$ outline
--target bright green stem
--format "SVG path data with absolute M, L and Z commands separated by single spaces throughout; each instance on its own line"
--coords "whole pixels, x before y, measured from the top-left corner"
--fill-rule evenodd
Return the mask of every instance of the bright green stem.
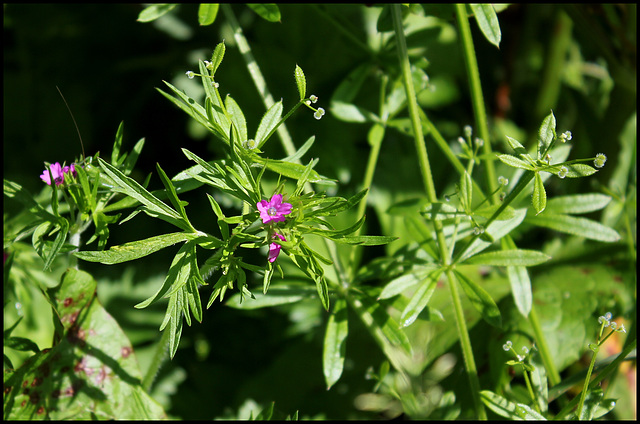
M 253 55 L 250 47 L 247 41 L 231 7 L 229 4 L 221 4 L 222 9 L 232 29 L 236 43 L 242 56 L 246 63 L 247 68 L 259 93 L 262 98 L 267 110 L 275 103 L 273 97 L 269 91 L 264 78 L 256 61 Z M 289 155 L 293 155 L 296 150 L 291 137 L 285 126 L 280 126 L 278 130 L 284 150 Z
M 527 388 L 529 395 L 538 413 L 542 414 L 540 407 L 532 388 L 528 371 L 524 370 L 523 374 Z
M 430 167 L 420 119 L 419 109 L 417 104 L 403 28 L 401 6 L 400 4 L 393 4 L 391 8 L 400 64 L 404 83 L 416 149 L 423 181 L 427 196 L 430 202 L 436 202 L 437 198 Z M 470 341 L 459 296 L 456 279 L 452 271 L 448 266 L 450 259 L 443 230 L 442 222 L 435 218 L 433 222 L 443 268 L 447 268 L 447 273 L 455 313 L 460 342 L 471 387 L 471 391 L 477 416 L 481 419 L 486 419 L 486 413 L 480 397 L 480 386 Z
M 592 358 L 589 366 L 581 394 L 577 410 L 576 411 L 576 415 L 580 421 L 582 413 L 585 399 L 588 392 L 589 383 L 590 381 L 592 372 L 594 368 L 597 355 L 599 351 L 599 344 L 596 344 L 596 348 L 593 352 Z
M 482 420 L 486 420 L 487 418 L 483 403 L 480 398 L 480 385 L 473 353 L 460 298 L 458 290 L 458 282 L 453 272 L 450 267 L 446 273 L 448 279 L 451 296 L 453 302 L 461 348 L 466 369 L 469 379 L 471 392 L 478 419 Z
M 149 393 L 154 380 L 167 357 L 169 352 L 169 337 L 170 331 L 166 329 L 162 332 L 162 336 L 156 347 L 156 350 L 152 359 L 152 361 L 142 381 L 142 386 L 145 391 Z
M 533 305 L 529 314 L 529 320 L 533 330 L 538 348 L 551 385 L 554 386 L 560 383 L 561 379 L 553 360 L 542 329 L 535 309 L 535 305 Z
M 479 73 L 477 61 L 469 24 L 467 16 L 465 4 L 456 4 L 456 16 L 460 32 L 460 38 L 462 46 L 464 61 L 468 76 L 475 123 L 481 138 L 484 140 L 483 148 L 483 152 L 485 156 L 485 173 L 487 181 L 488 193 L 495 193 L 497 186 L 497 182 L 495 168 L 493 160 L 490 155 L 491 151 L 490 135 L 488 129 L 486 113 Z M 498 203 L 497 195 L 491 195 L 491 201 L 494 205 Z

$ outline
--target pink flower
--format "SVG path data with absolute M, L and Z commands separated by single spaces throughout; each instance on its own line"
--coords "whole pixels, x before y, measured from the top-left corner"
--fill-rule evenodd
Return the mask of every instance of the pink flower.
M 263 221 L 263 224 L 268 224 L 274 222 L 285 222 L 285 215 L 290 214 L 293 206 L 289 203 L 282 203 L 282 194 L 274 194 L 270 201 L 262 200 L 256 204 L 260 213 L 260 217 Z
M 70 166 L 65 166 L 63 169 L 63 173 L 70 173 L 75 177 L 77 176 L 77 172 L 75 168 L 75 164 L 71 164 Z
M 280 244 L 275 243 L 271 243 L 269 247 L 269 250 L 268 261 L 272 263 L 276 260 L 280 252 L 281 248 Z M 282 240 L 282 241 L 286 241 L 285 237 L 277 233 L 274 233 L 273 238 L 276 238 L 276 236 Z
M 55 182 L 57 186 L 61 185 L 64 181 L 64 176 L 62 168 L 59 162 L 55 162 L 57 163 L 50 165 L 51 173 Z M 48 168 L 43 173 L 40 177 L 43 181 L 49 185 L 51 185 L 51 181 Z

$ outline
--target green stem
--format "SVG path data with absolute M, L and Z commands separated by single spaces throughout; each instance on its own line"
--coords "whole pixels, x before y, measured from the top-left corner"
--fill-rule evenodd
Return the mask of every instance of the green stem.
M 154 380 L 167 357 L 169 352 L 169 339 L 170 329 L 166 329 L 162 332 L 162 336 L 156 347 L 154 355 L 147 371 L 142 380 L 142 388 L 149 394 Z
M 483 147 L 486 180 L 489 194 L 495 192 L 497 186 L 497 182 L 495 168 L 491 152 L 490 134 L 488 129 L 486 113 L 476 56 L 466 11 L 466 4 L 456 4 L 456 16 L 460 32 L 460 40 L 462 45 L 463 57 L 468 77 L 473 110 L 476 126 L 480 135 L 484 142 Z M 498 201 L 497 196 L 491 194 L 491 202 L 496 205 Z
M 542 329 L 534 306 L 533 304 L 529 316 L 529 320 L 532 326 L 534 334 L 541 357 L 545 368 L 547 372 L 550 384 L 554 386 L 560 383 L 561 379 L 554 363 Z
M 599 344 L 597 344 L 595 350 L 593 350 L 593 354 L 587 373 L 581 394 L 577 410 L 576 411 L 576 415 L 580 421 L 581 417 L 584 405 L 584 401 L 588 392 L 589 383 L 591 378 L 591 376 L 599 350 Z
M 267 110 L 275 103 L 273 97 L 269 91 L 266 82 L 254 57 L 247 41 L 231 7 L 229 4 L 221 4 L 222 9 L 230 25 L 240 52 L 246 64 L 247 68 L 264 103 Z M 285 126 L 279 126 L 278 131 L 283 147 L 287 155 L 293 155 L 296 150 L 291 137 Z
M 437 201 L 437 198 L 432 176 L 422 129 L 415 91 L 413 84 L 407 50 L 406 40 L 404 36 L 401 7 L 399 4 L 393 4 L 391 8 L 399 60 L 402 72 L 416 149 L 423 181 L 428 200 L 433 203 Z M 480 397 L 480 386 L 472 350 L 457 286 L 457 281 L 451 268 L 449 268 L 450 259 L 443 230 L 442 222 L 434 217 L 433 222 L 442 264 L 446 270 L 455 313 L 460 342 L 471 387 L 471 391 L 477 416 L 481 419 L 486 419 L 486 413 Z

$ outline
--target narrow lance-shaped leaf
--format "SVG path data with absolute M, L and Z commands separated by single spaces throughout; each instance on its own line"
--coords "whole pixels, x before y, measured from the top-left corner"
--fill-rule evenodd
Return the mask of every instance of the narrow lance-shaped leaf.
M 547 199 L 544 184 L 539 172 L 535 172 L 534 179 L 534 184 L 532 196 L 532 204 L 535 210 L 537 215 L 544 211 L 546 204 Z
M 294 73 L 294 75 L 296 83 L 300 97 L 300 101 L 304 99 L 306 95 L 306 81 L 304 73 L 302 69 L 301 69 L 297 64 Z
M 512 296 L 517 307 L 522 316 L 528 317 L 532 307 L 532 294 L 530 278 L 526 267 L 520 266 L 507 266 L 507 273 L 510 283 Z M 501 245 L 503 250 L 512 250 L 517 248 L 511 237 L 505 237 L 501 239 Z
M 283 108 L 282 101 L 278 101 L 271 106 L 263 116 L 260 123 L 255 136 L 255 140 L 257 144 L 257 148 L 260 149 L 267 140 L 267 136 L 271 134 L 274 131 L 281 119 L 282 112 Z
M 479 27 L 487 40 L 492 44 L 499 48 L 499 46 L 501 39 L 501 32 L 497 15 L 492 4 L 470 4 Z
M 454 272 L 464 291 L 474 307 L 480 312 L 482 317 L 486 322 L 495 327 L 500 328 L 502 324 L 500 311 L 495 302 L 487 292 L 480 286 L 456 270 Z
M 401 315 L 401 325 L 405 327 L 409 326 L 416 320 L 420 313 L 424 310 L 432 296 L 437 286 L 437 282 L 442 270 L 438 269 L 428 275 L 428 277 L 422 282 L 420 286 L 413 295 Z
M 539 129 L 538 134 L 539 138 L 538 149 L 538 159 L 543 160 L 551 143 L 556 136 L 556 120 L 552 111 L 547 117 L 545 117 Z
M 182 232 L 176 232 L 152 237 L 145 239 L 127 243 L 117 246 L 112 247 L 108 250 L 104 251 L 87 251 L 75 252 L 74 256 L 89 262 L 99 262 L 105 264 L 116 264 L 141 258 L 147 256 L 160 250 L 180 242 L 195 238 L 196 235 Z
M 577 214 L 594 212 L 607 206 L 611 200 L 611 197 L 600 193 L 588 193 L 586 194 L 581 194 L 562 196 L 557 196 L 548 200 L 546 210 L 547 214 Z
M 343 371 L 346 349 L 346 340 L 348 333 L 348 321 L 346 301 L 342 298 L 338 298 L 334 303 L 333 309 L 328 319 L 324 342 L 323 357 L 323 370 L 328 389 L 330 389 L 339 379 Z
M 212 55 L 211 61 L 212 65 L 211 70 L 211 76 L 214 76 L 216 72 L 224 57 L 226 49 L 224 42 L 221 42 L 216 46 Z
M 548 261 L 551 257 L 539 251 L 522 249 L 513 249 L 511 250 L 504 250 L 478 254 L 470 258 L 466 259 L 462 265 L 479 265 L 502 266 L 534 266 Z
M 603 225 L 596 221 L 581 217 L 575 217 L 567 215 L 557 214 L 546 214 L 542 216 L 530 217 L 525 220 L 529 223 L 562 232 L 589 239 L 606 242 L 616 242 L 621 238 L 618 232 L 611 228 Z

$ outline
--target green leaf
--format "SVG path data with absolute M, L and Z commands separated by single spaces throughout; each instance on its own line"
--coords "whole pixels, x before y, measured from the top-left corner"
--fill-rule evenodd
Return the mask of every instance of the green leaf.
M 245 117 L 242 110 L 236 102 L 231 96 L 227 95 L 225 99 L 225 105 L 230 117 L 232 123 L 237 132 L 238 136 L 237 140 L 244 142 L 248 140 L 248 135 Z
M 209 71 L 211 76 L 215 76 L 215 74 L 223 59 L 226 51 L 226 47 L 223 41 L 216 46 L 212 55 L 211 59 L 212 67 L 210 71 Z
M 492 44 L 499 48 L 499 46 L 501 39 L 501 32 L 498 19 L 492 4 L 469 4 L 473 12 L 479 27 L 487 40 Z
M 112 165 L 117 166 L 119 165 L 120 151 L 122 143 L 123 135 L 123 130 L 124 122 L 121 122 L 118 128 L 115 139 L 113 147 L 111 161 Z
M 558 164 L 544 167 L 541 171 L 549 172 L 557 176 L 560 172 L 561 168 L 566 168 L 566 172 L 565 176 L 569 178 L 579 178 L 589 176 L 595 174 L 598 170 L 586 164 L 577 163 L 575 164 Z
M 589 239 L 606 242 L 616 242 L 620 240 L 620 236 L 618 232 L 611 228 L 603 225 L 598 222 L 585 218 L 559 214 L 546 214 L 542 216 L 528 217 L 525 221 L 531 224 L 548 228 L 558 231 Z
M 501 328 L 502 326 L 501 314 L 495 302 L 487 292 L 480 286 L 456 270 L 454 272 L 464 291 L 474 307 L 480 312 L 483 319 L 491 325 L 497 328 Z
M 504 154 L 497 155 L 499 160 L 508 165 L 515 168 L 519 168 L 528 170 L 533 171 L 535 168 L 527 162 L 516 157 L 512 155 Z
M 471 177 L 466 169 L 460 179 L 460 201 L 464 210 L 467 214 L 471 214 L 472 198 L 472 194 L 473 188 L 471 180 Z
M 114 184 L 113 191 L 125 194 L 135 199 L 141 203 L 146 207 L 144 210 L 148 215 L 162 219 L 186 231 L 192 231 L 189 224 L 174 210 L 169 207 L 134 180 L 128 177 L 111 165 L 107 163 L 100 158 L 98 158 L 99 163 L 109 177 L 113 179 Z
M 132 150 L 127 156 L 124 162 L 123 166 L 122 171 L 125 175 L 129 175 L 133 169 L 135 165 L 143 147 L 145 142 L 145 138 L 141 138 L 134 146 Z
M 181 216 L 185 223 L 190 227 L 191 231 L 196 232 L 196 231 L 190 223 L 187 216 L 185 211 L 184 206 L 186 206 L 186 202 L 182 201 L 178 198 L 176 190 L 173 184 L 166 174 L 161 168 L 159 163 L 156 163 L 156 167 L 162 182 L 165 187 L 168 196 L 171 203 Z
M 298 91 L 300 96 L 300 100 L 303 100 L 306 96 L 306 81 L 304 73 L 302 69 L 296 64 L 294 75 Z
M 346 244 L 366 246 L 370 246 L 383 245 L 390 243 L 398 239 L 400 237 L 386 236 L 370 236 L 367 235 L 363 236 L 353 236 L 329 237 L 336 242 Z
M 14 182 L 4 179 L 3 188 L 4 195 L 10 198 L 14 198 L 27 207 L 29 211 L 46 221 L 57 222 L 59 218 L 49 212 L 41 206 L 34 200 L 34 196 L 20 185 Z
M 548 386 L 546 370 L 542 361 L 540 354 L 538 350 L 532 350 L 531 354 L 529 358 L 530 363 L 534 369 L 531 372 L 531 381 L 537 403 L 542 413 L 546 414 L 548 410 L 549 397 L 548 394 Z
M 538 134 L 539 138 L 538 147 L 538 159 L 543 160 L 545 156 L 550 145 L 556 136 L 556 121 L 555 117 L 552 112 L 546 117 L 545 117 L 539 129 Z
M 279 160 L 265 159 L 256 155 L 251 158 L 256 162 L 265 165 L 270 170 L 286 177 L 298 180 L 303 176 L 307 169 L 307 166 L 301 164 L 281 161 Z M 334 185 L 335 181 L 319 174 L 314 170 L 310 170 L 308 177 L 308 181 L 311 182 L 326 185 Z
M 387 283 L 378 297 L 378 299 L 387 299 L 396 295 L 426 279 L 429 274 L 437 265 L 426 267 L 422 267 L 418 269 L 402 275 L 394 279 Z
M 484 390 L 480 392 L 481 399 L 484 404 L 495 413 L 503 417 L 514 420 L 520 420 L 524 419 L 531 420 L 546 420 L 546 418 L 538 413 L 528 406 L 524 404 L 516 403 L 510 401 L 505 398 L 490 391 Z
M 311 136 L 294 154 L 286 157 L 281 160 L 283 162 L 288 162 L 297 163 L 313 144 L 315 140 L 315 136 Z
M 586 194 L 582 194 L 562 196 L 558 196 L 551 199 L 547 202 L 546 210 L 547 214 L 580 214 L 593 212 L 602 209 L 608 205 L 611 200 L 611 197 L 603 194 L 595 193 L 590 193 Z
M 342 298 L 338 298 L 335 302 L 327 323 L 327 325 L 324 342 L 323 357 L 323 370 L 328 390 L 338 381 L 343 371 L 346 349 L 346 341 L 348 334 L 348 319 L 346 301 Z
M 194 239 L 196 235 L 182 232 L 176 232 L 152 237 L 145 239 L 127 243 L 117 246 L 112 247 L 108 250 L 104 251 L 87 251 L 75 252 L 74 255 L 80 259 L 90 262 L 98 262 L 110 265 L 129 261 L 141 258 L 173 245 L 180 242 Z
M 61 284 L 48 292 L 54 311 L 53 315 L 62 333 L 54 342 L 50 349 L 46 349 L 30 357 L 21 367 L 10 374 L 5 373 L 4 420 L 32 420 L 36 419 L 63 420 L 90 420 L 98 417 L 108 420 L 161 420 L 167 418 L 160 405 L 145 392 L 141 385 L 142 374 L 132 345 L 116 321 L 100 304 L 96 295 L 97 283 L 88 273 L 71 268 L 63 275 Z
M 523 145 L 517 140 L 511 137 L 507 136 L 506 136 L 508 143 L 515 153 L 524 158 L 532 161 L 532 159 Z
M 261 17 L 266 20 L 270 22 L 280 22 L 281 16 L 278 6 L 275 4 L 246 4 L 250 8 Z
M 541 252 L 533 250 L 517 249 L 510 250 L 503 250 L 479 254 L 465 260 L 463 264 L 466 265 L 479 265 L 502 266 L 534 266 L 548 261 L 551 257 Z
M 178 4 L 154 4 L 147 7 L 140 12 L 137 19 L 138 22 L 150 22 L 157 19 L 175 8 Z
M 435 271 L 431 272 L 412 296 L 409 302 L 402 312 L 400 320 L 402 327 L 406 327 L 412 324 L 416 320 L 420 313 L 424 310 L 432 296 L 437 286 L 438 279 L 442 273 L 442 269 L 436 269 Z
M 529 275 L 526 267 L 520 266 L 507 266 L 507 273 L 510 283 L 512 296 L 517 307 L 522 316 L 528 317 L 532 307 L 532 299 L 533 297 Z M 501 239 L 501 245 L 504 250 L 512 250 L 517 248 L 511 237 L 505 237 Z
M 278 101 L 271 106 L 263 116 L 256 132 L 255 139 L 259 150 L 267 140 L 267 137 L 270 136 L 280 122 L 283 108 L 282 101 Z
M 198 21 L 201 26 L 205 26 L 210 25 L 215 21 L 219 8 L 219 4 L 200 4 L 198 11 Z
M 539 172 L 535 172 L 534 179 L 534 184 L 532 196 L 532 204 L 536 212 L 536 215 L 540 214 L 545 209 L 547 200 L 544 184 Z

